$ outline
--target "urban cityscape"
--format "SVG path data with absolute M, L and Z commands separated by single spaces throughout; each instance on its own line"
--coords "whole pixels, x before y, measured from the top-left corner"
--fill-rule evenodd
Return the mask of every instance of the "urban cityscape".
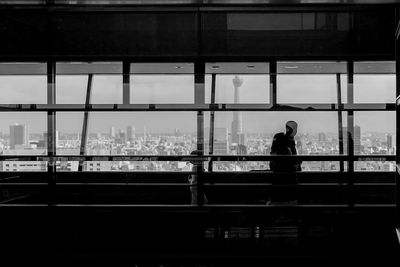
M 136 134 L 135 126 L 128 126 L 125 130 L 111 127 L 109 133 L 89 134 L 87 141 L 85 155 L 188 155 L 197 147 L 197 133 L 181 133 L 178 128 L 171 134 L 155 135 L 147 132 Z M 214 128 L 213 155 L 269 155 L 273 137 L 273 133 L 252 133 L 232 135 L 227 128 Z M 0 133 L 0 147 L 2 155 L 47 155 L 47 134 L 29 133 L 29 125 L 14 124 L 10 126 L 9 134 Z M 167 161 L 150 162 L 146 161 L 91 161 L 85 162 L 83 170 L 88 171 L 189 171 L 191 166 L 187 162 Z M 395 149 L 393 145 L 393 135 L 389 133 L 374 133 L 370 132 L 362 133 L 359 126 L 355 126 L 354 145 L 354 155 L 395 155 Z M 314 133 L 300 134 L 295 138 L 298 155 L 339 155 L 339 142 L 337 133 L 321 133 Z M 56 131 L 56 147 L 57 155 L 79 155 L 81 143 L 81 134 L 61 133 Z M 260 162 L 213 162 L 213 171 L 235 171 L 268 170 L 269 166 L 268 162 Z M 1 171 L 47 171 L 47 162 L 32 162 L 8 160 L 2 162 Z M 355 163 L 355 171 L 394 171 L 394 163 L 382 161 L 361 161 Z M 309 161 L 302 164 L 302 171 L 340 171 L 339 162 L 324 161 L 314 162 Z M 78 171 L 79 161 L 62 161 L 57 163 L 57 169 L 61 171 Z M 209 136 L 205 133 L 204 152 L 205 156 L 209 154 Z M 347 143 L 345 137 L 343 143 L 345 152 L 347 149 Z M 232 127 L 236 127 L 234 122 Z
M 84 155 L 172 155 L 188 155 L 197 148 L 197 130 L 189 131 L 176 128 L 172 131 L 161 133 L 152 131 L 149 126 L 144 125 L 142 130 L 133 125 L 127 125 L 123 127 L 110 126 L 107 132 L 98 132 L 90 131 L 85 140 Z M 269 132 L 255 132 L 244 130 L 242 111 L 233 111 L 230 127 L 223 127 L 219 124 L 214 124 L 212 146 L 210 145 L 210 126 L 205 123 L 204 132 L 204 155 L 269 155 L 273 137 L 275 133 Z M 4 155 L 47 155 L 47 133 L 31 132 L 29 123 L 15 123 L 9 126 L 9 132 L 0 132 L 0 153 Z M 338 130 L 327 132 L 300 132 L 295 136 L 297 155 L 334 155 L 347 154 L 347 128 L 343 127 L 343 135 L 342 149 L 340 146 Z M 101 160 L 84 162 L 80 170 L 87 171 L 191 171 L 191 166 L 190 162 L 167 161 L 110 161 Z M 362 126 L 355 125 L 353 134 L 354 150 L 354 155 L 395 155 L 395 133 L 389 132 L 363 131 Z M 81 154 L 82 132 L 70 132 L 56 130 L 55 135 L 57 156 Z M 212 165 L 212 171 L 236 171 L 269 170 L 269 163 L 257 161 L 230 162 L 214 161 Z M 17 160 L 6 160 L 1 162 L 0 171 L 47 171 L 47 162 L 38 162 Z M 390 162 L 373 159 L 374 161 L 359 161 L 354 163 L 355 171 L 395 171 L 394 162 Z M 328 161 L 304 161 L 302 165 L 302 171 L 340 171 L 340 162 Z M 78 171 L 80 161 L 70 161 L 66 160 L 56 162 L 57 171 Z M 234 91 L 234 103 L 240 103 L 240 94 L 239 89 L 243 83 L 243 79 L 236 75 L 232 80 Z M 210 163 L 205 162 L 204 166 L 207 171 Z M 210 153 L 210 147 L 214 150 Z

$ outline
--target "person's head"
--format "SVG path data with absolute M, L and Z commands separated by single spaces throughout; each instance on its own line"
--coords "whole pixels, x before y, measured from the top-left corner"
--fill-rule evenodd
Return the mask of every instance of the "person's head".
M 287 121 L 286 124 L 286 134 L 290 136 L 290 137 L 294 137 L 297 133 L 297 123 L 294 121 Z

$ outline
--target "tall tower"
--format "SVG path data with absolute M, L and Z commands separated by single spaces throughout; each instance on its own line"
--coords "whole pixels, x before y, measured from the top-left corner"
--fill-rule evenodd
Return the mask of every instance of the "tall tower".
M 29 126 L 27 125 L 16 124 L 14 125 L 10 125 L 10 146 L 13 150 L 14 149 L 16 145 L 28 145 L 29 143 Z
M 237 111 L 233 111 L 233 118 L 231 130 L 231 137 L 232 143 L 236 143 L 237 144 L 241 143 L 242 127 L 242 116 L 241 112 Z M 235 104 L 239 103 L 240 100 L 239 91 L 240 86 L 243 84 L 243 80 L 241 79 L 236 75 L 234 79 L 232 80 L 234 87 L 234 102 Z
M 362 151 L 361 146 L 361 130 L 360 126 L 356 125 L 354 127 L 354 134 L 353 138 L 354 142 L 354 154 L 361 154 Z
M 135 126 L 131 125 L 127 127 L 127 141 L 128 141 L 132 142 L 135 137 Z
M 116 130 L 114 126 L 113 125 L 110 129 L 110 134 L 109 134 L 111 138 L 115 138 L 116 136 Z
M 392 136 L 391 134 L 387 134 L 386 136 L 386 140 L 388 152 L 392 147 Z

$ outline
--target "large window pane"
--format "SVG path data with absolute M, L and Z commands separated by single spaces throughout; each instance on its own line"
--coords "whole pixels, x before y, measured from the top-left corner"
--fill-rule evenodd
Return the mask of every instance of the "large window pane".
M 135 104 L 187 104 L 194 103 L 194 67 L 193 63 L 136 63 L 131 64 L 130 87 L 130 103 Z
M 278 62 L 277 91 L 277 99 L 278 103 L 338 103 L 339 95 L 340 92 L 340 100 L 343 104 L 347 102 L 347 85 L 346 64 L 342 62 L 338 63 L 330 62 Z
M 0 115 L 0 146 L 1 154 L 6 155 L 47 155 L 47 114 L 42 112 L 35 113 L 21 112 L 2 112 Z
M 396 140 L 395 117 L 395 111 L 360 111 L 358 112 L 354 112 L 354 154 L 381 155 L 395 155 Z
M 122 63 L 57 63 L 56 92 L 56 104 L 85 104 L 88 85 L 91 89 L 90 104 L 122 104 L 122 90 L 123 84 L 122 67 Z M 90 73 L 93 77 L 89 80 Z
M 195 149 L 197 144 L 196 123 L 196 112 L 89 112 L 88 117 L 88 132 L 84 154 L 91 155 L 188 155 Z M 58 112 L 57 117 L 57 155 L 79 155 L 82 137 L 82 126 L 84 113 L 80 112 Z M 187 162 L 169 161 L 151 162 L 117 161 L 113 162 L 103 161 L 84 162 L 83 170 L 94 171 L 189 171 L 190 167 Z M 77 163 L 71 162 L 59 162 L 60 170 L 69 171 L 76 170 Z
M 81 138 L 82 134 L 83 118 L 84 115 L 83 112 L 56 112 L 56 119 L 56 154 L 59 155 L 79 155 L 80 153 Z
M 1 92 L 0 104 L 45 104 L 47 101 L 47 88 L 46 63 L 0 63 L 0 94 Z
M 269 65 L 266 63 L 253 63 L 206 63 L 206 73 L 205 86 L 206 90 L 205 103 L 211 103 L 212 87 L 212 76 L 215 75 L 215 103 L 252 103 L 257 104 L 270 102 L 270 86 Z
M 196 112 L 120 112 L 116 113 L 106 112 L 93 112 L 89 114 L 88 137 L 86 149 L 86 153 L 90 155 L 108 155 L 112 154 L 123 155 L 189 155 L 196 146 Z
M 86 97 L 86 90 L 88 78 L 86 75 L 57 75 L 56 80 L 57 87 L 56 94 L 56 103 L 61 104 L 84 104 Z
M 213 148 L 214 155 L 269 155 L 271 150 L 272 141 L 274 134 L 285 131 L 285 123 L 289 120 L 295 120 L 298 124 L 298 131 L 295 138 L 297 151 L 299 155 L 339 155 L 338 112 L 225 112 L 215 112 Z M 269 169 L 268 163 L 264 162 L 259 162 L 237 163 L 227 162 L 225 163 L 215 163 L 216 170 L 240 170 Z M 302 166 L 304 170 L 340 170 L 339 162 L 303 162 Z M 210 126 L 209 113 L 206 113 L 205 128 L 205 154 L 209 154 L 210 148 Z M 346 120 L 342 123 L 346 126 Z
M 179 171 L 190 172 L 193 166 L 190 162 L 184 161 L 85 161 L 83 167 L 83 171 L 94 172 L 98 171 L 102 172 L 107 171 L 130 171 L 147 172 L 168 171 L 175 172 Z
M 365 161 L 356 161 L 354 165 L 355 171 L 368 171 L 387 172 L 394 172 L 396 168 L 395 161 L 386 161 L 377 159 L 376 161 L 367 160 Z
M 354 80 L 354 103 L 394 103 L 396 98 L 396 87 L 395 66 L 394 62 L 357 62 L 353 64 L 355 69 Z

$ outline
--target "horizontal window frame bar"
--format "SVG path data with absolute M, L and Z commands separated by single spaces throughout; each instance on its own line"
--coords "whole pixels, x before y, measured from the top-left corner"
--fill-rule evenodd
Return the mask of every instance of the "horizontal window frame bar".
M 211 160 L 215 162 L 218 161 L 264 161 L 288 159 L 293 159 L 305 161 L 395 161 L 397 155 L 356 155 L 352 156 L 346 155 L 207 155 L 203 156 L 189 155 L 132 155 L 129 156 L 125 155 L 57 155 L 53 156 L 33 155 L 0 155 L 0 160 L 4 161 L 7 159 L 18 159 L 21 161 L 44 161 L 42 162 L 51 161 L 150 161 L 192 161 L 205 162 Z
M 65 11 L 84 12 L 90 11 L 95 12 L 139 12 L 163 12 L 167 11 L 212 12 L 249 12 L 253 13 L 266 12 L 315 12 L 336 12 L 367 11 L 383 5 L 394 5 L 395 1 L 388 0 L 381 3 L 370 3 L 366 5 L 361 2 L 351 5 L 346 4 L 328 5 L 317 3 L 311 3 L 294 6 L 289 4 L 277 5 L 268 5 L 268 1 L 249 4 L 243 3 L 235 3 L 217 2 L 213 3 L 201 1 L 190 1 L 191 3 L 178 4 L 174 3 L 168 4 L 161 3 L 139 4 L 117 4 L 113 3 L 105 4 L 90 4 L 40 3 L 22 3 L 18 4 L 14 3 L 4 3 L 0 5 L 2 10 L 39 10 L 53 12 Z
M 146 111 L 232 111 L 396 111 L 396 103 L 356 104 L 282 104 L 278 104 L 274 105 L 269 103 L 263 104 L 231 104 L 221 103 L 219 104 L 139 104 L 91 104 L 87 105 L 83 104 L 6 104 L 0 104 L 0 112 L 45 112 L 49 111 L 68 112 L 68 111 L 75 112 L 79 111 L 84 112 L 123 112 Z
M 0 209 L 14 208 L 43 208 L 47 209 L 50 208 L 66 209 L 70 208 L 76 210 L 77 208 L 86 209 L 111 208 L 122 209 L 130 209 L 128 208 L 142 209 L 147 211 L 150 209 L 159 209 L 165 211 L 171 208 L 173 212 L 180 210 L 188 210 L 205 211 L 209 210 L 230 211 L 234 209 L 241 210 L 270 210 L 268 209 L 277 210 L 313 210 L 326 211 L 330 210 L 335 211 L 339 210 L 348 211 L 363 210 L 370 213 L 372 208 L 380 212 L 385 212 L 384 209 L 394 210 L 396 206 L 395 204 L 309 204 L 287 205 L 276 205 L 254 204 L 210 204 L 199 206 L 200 205 L 182 204 L 107 204 L 30 204 L 0 204 Z
M 340 188 L 345 189 L 349 186 L 356 187 L 364 187 L 362 188 L 371 187 L 395 187 L 397 184 L 389 182 L 387 183 L 360 183 L 350 184 L 345 182 L 343 183 L 298 183 L 294 185 L 286 184 L 260 183 L 259 182 L 249 183 L 248 182 L 244 183 L 237 182 L 237 183 L 228 182 L 224 183 L 219 182 L 217 183 L 203 183 L 203 187 L 257 187 L 261 186 L 277 188 L 294 188 L 309 187 Z M 101 182 L 103 183 L 95 182 L 83 182 L 79 183 L 75 182 L 67 183 L 69 182 L 57 182 L 56 185 L 58 187 L 68 187 L 81 186 L 118 187 L 191 187 L 196 186 L 196 184 L 171 182 L 171 183 L 129 183 Z M 48 183 L 41 183 L 43 182 L 35 183 L 32 182 L 28 183 L 14 183 L 0 183 L 0 186 L 9 187 L 44 187 L 48 186 Z

